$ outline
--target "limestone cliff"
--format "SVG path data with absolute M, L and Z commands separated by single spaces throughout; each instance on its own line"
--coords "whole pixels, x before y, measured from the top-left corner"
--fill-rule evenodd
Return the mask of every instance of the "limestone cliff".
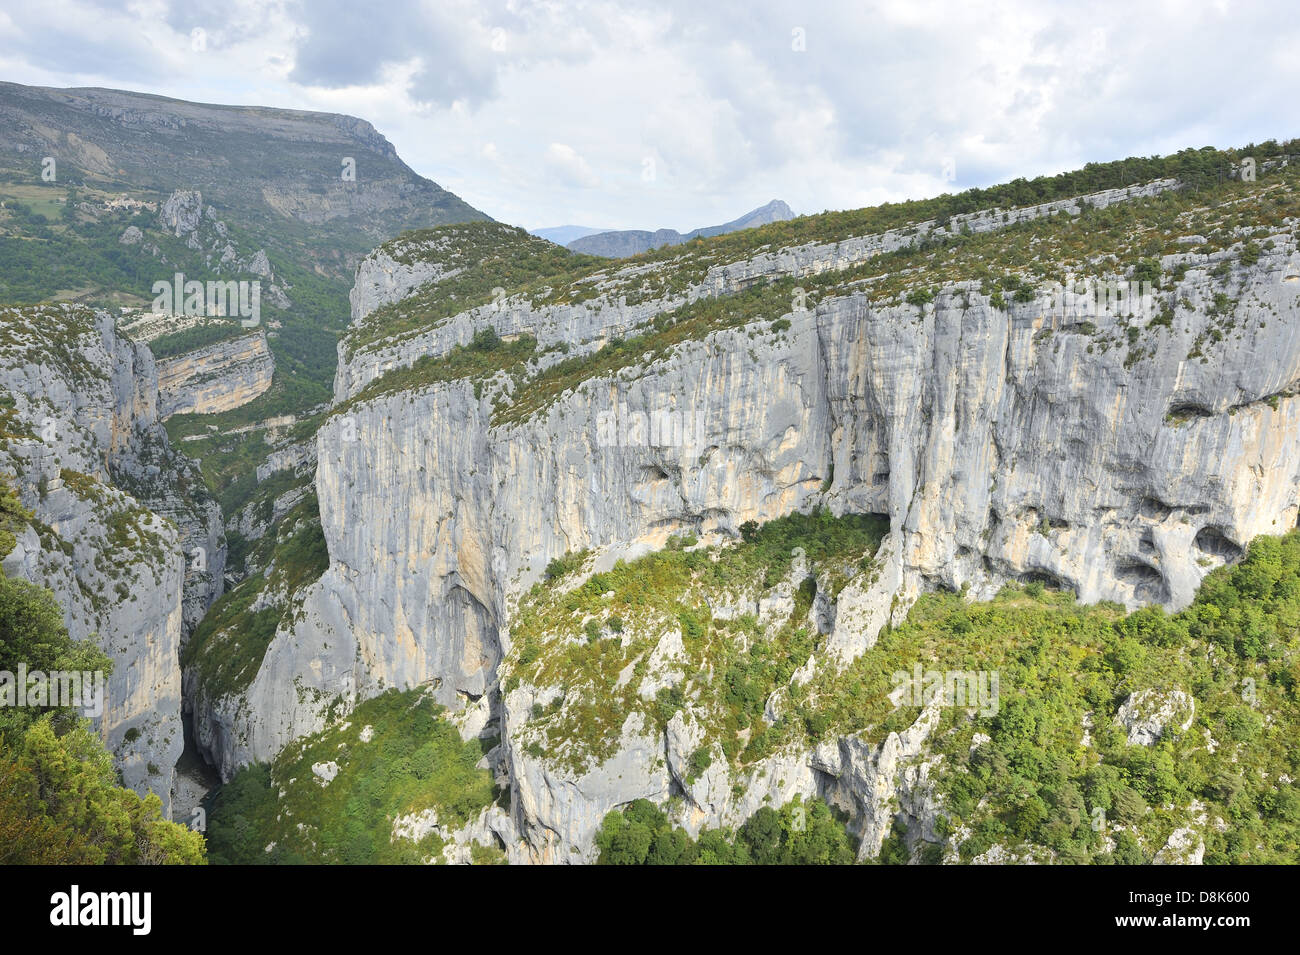
M 173 358 L 161 359 L 156 363 L 160 401 L 160 417 L 190 413 L 205 414 L 220 413 L 243 405 L 265 392 L 271 384 L 275 366 L 264 330 L 232 338 Z
M 1143 187 L 751 253 L 729 261 L 653 260 L 458 308 L 415 329 L 343 345 L 332 414 L 318 432 L 316 489 L 330 568 L 303 593 L 297 619 L 279 627 L 248 686 L 205 703 L 195 720 L 223 773 L 263 758 L 383 687 L 428 684 L 442 704 L 488 708 L 512 791 L 506 849 L 517 862 L 590 860 L 592 836 L 605 812 L 636 798 L 685 797 L 685 825 L 736 824 L 764 801 L 816 794 L 848 810 L 869 854 L 880 847 L 892 815 L 901 811 L 932 836 L 935 809 L 925 786 L 928 717 L 878 743 L 847 735 L 815 748 L 779 753 L 737 775 L 721 766 L 694 779 L 683 767 L 703 738 L 689 704 L 662 730 L 637 712 L 627 715 L 612 755 L 577 772 L 521 745 L 539 708 L 580 705 L 528 681 L 503 690 L 501 662 L 512 657 L 516 603 L 557 556 L 592 549 L 591 573 L 662 546 L 671 533 L 733 540 L 744 525 L 810 509 L 885 516 L 890 526 L 872 577 L 820 602 L 826 643 L 800 669 L 797 680 L 848 665 L 922 592 L 942 587 L 988 598 L 1008 581 L 1046 580 L 1088 601 L 1185 606 L 1206 572 L 1238 557 L 1252 536 L 1294 528 L 1300 503 L 1300 460 L 1293 448 L 1300 417 L 1300 262 L 1294 218 L 1250 194 L 1252 225 L 1238 226 L 1234 211 L 1185 208 L 1172 180 Z M 381 249 L 359 269 L 353 321 L 449 281 L 450 269 L 396 243 Z M 1066 303 L 1076 278 L 1133 282 L 1140 255 L 1160 281 L 1149 305 L 1078 310 Z M 504 339 L 537 344 L 529 358 L 488 368 L 474 337 L 488 324 Z M 1100 233 L 1099 209 L 1132 203 L 1125 234 L 1160 236 L 1131 247 Z M 1208 217 L 1218 241 L 1193 232 Z M 465 378 L 439 369 L 476 368 Z
M 182 749 L 180 647 L 221 590 L 225 550 L 219 507 L 205 495 L 195 466 L 171 450 L 160 422 L 157 374 L 149 351 L 118 336 L 110 315 L 80 307 L 43 306 L 4 310 L 0 320 L 0 373 L 5 401 L 3 463 L 35 518 L 5 561 L 5 573 L 23 576 L 55 591 L 73 639 L 94 638 L 113 660 L 104 714 L 97 722 L 127 784 L 141 793 L 154 790 L 169 806 L 174 767 Z

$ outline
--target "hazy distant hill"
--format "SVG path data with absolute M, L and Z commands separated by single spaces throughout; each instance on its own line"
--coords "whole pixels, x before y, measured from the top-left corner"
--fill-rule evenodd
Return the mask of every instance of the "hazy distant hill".
M 567 245 L 575 240 L 607 231 L 602 229 L 576 225 L 563 225 L 565 226 L 543 228 L 530 230 L 532 234 L 560 245 Z
M 611 231 L 592 234 L 569 241 L 566 246 L 574 251 L 609 257 L 627 257 L 667 245 L 675 245 L 697 237 L 709 237 L 793 218 L 793 212 L 784 201 L 774 200 L 728 223 L 697 229 L 684 235 L 672 229 L 662 229 L 652 232 L 639 230 Z

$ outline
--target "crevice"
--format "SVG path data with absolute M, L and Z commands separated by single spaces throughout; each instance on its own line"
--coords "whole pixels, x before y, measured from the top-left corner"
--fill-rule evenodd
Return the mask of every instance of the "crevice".
M 1220 559 L 1227 563 L 1232 563 L 1240 559 L 1244 552 L 1242 547 L 1228 538 L 1221 527 L 1208 525 L 1198 531 L 1194 539 L 1194 545 L 1204 553 Z
M 1205 405 L 1193 402 L 1184 402 L 1171 405 L 1165 415 L 1165 422 L 1172 424 L 1180 424 L 1195 419 L 1214 417 L 1214 411 Z
M 1020 583 L 1025 585 L 1034 584 L 1040 584 L 1048 589 L 1063 592 L 1077 592 L 1075 586 L 1066 579 L 1049 570 L 1038 568 L 1018 575 L 1016 579 Z
M 1127 584 L 1132 588 L 1134 600 L 1143 604 L 1164 603 L 1169 600 L 1169 590 L 1160 571 L 1136 557 L 1118 562 L 1115 566 L 1114 574 L 1117 581 Z
M 1148 496 L 1143 498 L 1139 507 L 1139 513 L 1141 517 L 1158 522 L 1166 520 L 1173 512 L 1173 508 L 1169 505 L 1155 497 Z

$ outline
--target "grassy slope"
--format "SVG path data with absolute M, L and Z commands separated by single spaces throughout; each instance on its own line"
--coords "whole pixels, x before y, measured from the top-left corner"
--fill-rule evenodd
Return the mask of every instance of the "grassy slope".
M 440 852 L 443 841 L 433 832 L 418 843 L 392 837 L 393 818 L 433 808 L 440 825 L 452 830 L 470 821 L 497 797 L 488 770 L 475 768 L 484 751 L 480 742 L 462 742 L 457 731 L 441 715 L 441 708 L 417 691 L 389 692 L 360 704 L 345 720 L 289 746 L 270 764 L 246 768 L 211 796 L 208 834 L 211 862 L 220 863 L 418 863 Z M 311 767 L 333 762 L 339 774 L 325 787 Z M 492 852 L 480 852 L 483 861 L 497 861 Z M 367 742 L 361 737 L 368 726 L 373 734 Z
M 578 560 L 556 564 L 561 577 L 537 588 L 521 603 L 513 648 L 502 668 L 507 691 L 520 678 L 558 691 L 557 703 L 537 709 L 517 737 L 532 754 L 575 773 L 612 755 L 622 721 L 631 709 L 642 708 L 660 725 L 685 706 L 714 734 L 708 742 L 739 769 L 786 745 L 805 747 L 850 732 L 875 742 L 912 724 L 920 709 L 890 702 L 894 674 L 914 669 L 999 673 L 1001 699 L 996 715 L 948 707 L 930 745 L 944 758 L 934 773 L 965 860 L 996 844 L 1074 862 L 1148 861 L 1198 801 L 1208 812 L 1207 861 L 1226 863 L 1300 862 L 1300 795 L 1290 781 L 1300 777 L 1300 756 L 1292 744 L 1300 730 L 1300 531 L 1281 538 L 1258 538 L 1242 564 L 1212 572 L 1189 609 L 1171 617 L 1156 607 L 1128 614 L 1115 605 L 1080 606 L 1067 594 L 1011 585 L 994 601 L 970 604 L 959 593 L 923 596 L 901 627 L 883 632 L 877 645 L 840 673 L 825 667 L 810 684 L 790 690 L 791 707 L 770 727 L 761 720 L 763 701 L 805 661 L 815 642 L 803 620 L 808 604 L 806 590 L 790 622 L 766 638 L 752 620 L 711 620 L 703 594 L 718 602 L 721 589 L 772 583 L 780 550 L 747 543 L 720 554 L 691 554 L 675 548 L 618 567 L 570 591 L 559 585 Z M 1170 731 L 1152 748 L 1129 744 L 1113 716 L 1130 693 L 1152 689 L 1191 692 L 1197 704 L 1188 732 Z M 639 674 L 622 690 L 615 688 L 619 672 L 645 655 L 668 627 L 679 627 L 688 656 L 684 682 L 647 705 L 635 695 Z M 816 563 L 871 551 L 838 523 L 783 521 L 764 527 L 780 549 L 803 545 Z M 620 640 L 609 624 L 613 616 L 631 639 Z M 897 857 L 897 842 L 887 845 L 886 858 Z

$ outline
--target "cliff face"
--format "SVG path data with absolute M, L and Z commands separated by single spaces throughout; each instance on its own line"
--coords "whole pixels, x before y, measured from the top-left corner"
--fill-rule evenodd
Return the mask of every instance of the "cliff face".
M 225 551 L 219 507 L 202 493 L 196 468 L 171 450 L 160 424 L 156 371 L 149 350 L 117 336 L 111 316 L 81 308 L 51 306 L 3 310 L 0 377 L 7 400 L 5 468 L 14 474 L 22 501 L 36 515 L 5 562 L 5 573 L 23 576 L 55 591 L 73 639 L 95 639 L 113 660 L 104 714 L 96 720 L 127 784 L 140 792 L 154 791 L 170 806 L 173 770 L 183 746 L 179 652 L 183 640 L 221 591 Z
M 686 766 L 706 735 L 687 704 L 663 730 L 633 712 L 621 726 L 614 755 L 576 771 L 522 744 L 538 711 L 558 698 L 549 686 L 521 682 L 507 690 L 517 602 L 553 558 L 590 547 L 595 553 L 586 574 L 659 547 L 675 532 L 729 540 L 749 521 L 765 521 L 820 504 L 835 513 L 883 514 L 890 527 L 871 578 L 820 596 L 817 630 L 828 638 L 795 679 L 840 668 L 871 647 L 883 622 L 899 619 L 920 592 L 941 587 L 988 598 L 1008 581 L 1046 579 L 1089 601 L 1185 606 L 1206 572 L 1238 557 L 1252 536 L 1292 529 L 1300 502 L 1300 459 L 1294 454 L 1300 375 L 1300 255 L 1291 223 L 1268 234 L 1249 256 L 1235 240 L 1219 250 L 1166 253 L 1160 322 L 1103 310 L 1084 319 L 1037 294 L 1008 301 L 981 281 L 940 278 L 919 298 L 881 292 L 881 279 L 852 269 L 937 236 L 995 233 L 1008 225 L 1082 211 L 1073 200 L 1028 209 L 983 213 L 901 231 L 788 248 L 710 267 L 687 289 L 629 304 L 616 284 L 644 280 L 644 265 L 599 277 L 607 292 L 587 303 L 546 305 L 521 298 L 466 310 L 427 330 L 342 355 L 334 397 L 340 406 L 389 369 L 450 352 L 487 323 L 503 335 L 532 334 L 540 347 L 563 340 L 570 358 L 593 354 L 609 339 L 642 331 L 682 304 L 705 303 L 784 279 L 835 278 L 807 308 L 803 299 L 736 323 L 553 385 L 562 356 L 542 354 L 525 370 L 375 393 L 338 408 L 317 434 L 317 492 L 330 569 L 306 591 L 297 622 L 279 628 L 248 690 L 206 702 L 196 721 L 225 774 L 324 724 L 328 713 L 388 686 L 427 685 L 449 707 L 485 708 L 503 739 L 495 758 L 513 786 L 507 849 L 517 861 L 590 860 L 591 838 L 605 813 L 635 798 L 686 797 L 681 821 L 692 828 L 738 823 L 764 802 L 817 794 L 848 810 L 869 854 L 879 848 L 898 804 L 925 832 L 934 822 L 923 751 L 931 717 L 876 744 L 850 735 L 805 751 L 781 752 L 739 774 L 720 764 L 698 775 Z M 354 298 L 354 318 L 444 274 L 436 262 L 399 268 L 390 248 L 362 265 Z M 1093 209 L 1162 193 L 1174 183 L 1090 196 Z M 652 675 L 672 670 L 667 649 L 649 664 Z M 757 614 L 776 597 L 758 593 L 749 602 Z
M 1168 178 L 1139 186 L 1007 210 L 989 210 L 952 217 L 944 226 L 931 219 L 903 228 L 827 242 L 813 242 L 768 250 L 720 263 L 707 253 L 702 264 L 688 263 L 698 279 L 682 283 L 673 277 L 683 266 L 674 259 L 598 272 L 580 280 L 578 302 L 548 305 L 519 294 L 457 312 L 425 329 L 382 339 L 350 352 L 344 340 L 334 383 L 335 403 L 351 398 L 390 369 L 408 367 L 425 355 L 441 356 L 457 344 L 468 345 L 475 331 L 489 324 L 503 336 L 531 334 L 543 349 L 563 345 L 566 355 L 591 353 L 612 339 L 643 332 L 658 317 L 687 305 L 726 298 L 781 279 L 809 281 L 846 272 L 878 258 L 965 233 L 980 235 L 1062 214 L 1077 216 L 1085 205 L 1093 210 L 1158 195 L 1178 186 Z M 411 243 L 402 238 L 377 249 L 359 265 L 351 297 L 353 328 L 377 310 L 460 274 L 443 264 L 448 251 L 435 242 Z M 650 279 L 660 283 L 666 294 L 646 294 L 642 286 Z
M 175 414 L 196 413 L 201 414 L 220 413 L 243 405 L 265 392 L 271 385 L 275 365 L 264 330 L 243 335 L 172 358 L 158 360 L 156 364 L 160 402 L 160 417 L 164 419 Z

